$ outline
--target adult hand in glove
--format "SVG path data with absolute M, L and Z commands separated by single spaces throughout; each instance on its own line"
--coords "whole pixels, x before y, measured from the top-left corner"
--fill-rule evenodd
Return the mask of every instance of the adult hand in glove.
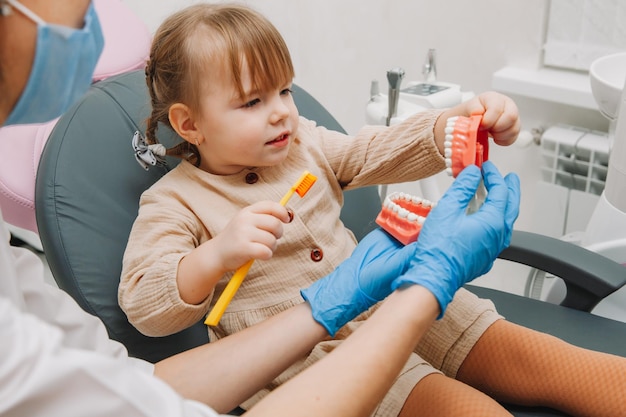
M 349 258 L 342 262 L 333 272 L 312 284 L 309 288 L 301 290 L 301 295 L 311 306 L 313 318 L 324 327 L 332 337 L 341 327 L 377 302 L 382 300 L 392 292 L 391 282 L 402 274 L 408 266 L 415 250 L 415 243 L 405 247 L 399 242 L 381 229 L 377 228 L 362 239 Z
M 492 162 L 487 161 L 482 165 L 484 181 L 488 193 L 484 204 L 474 214 L 466 214 L 466 208 L 478 188 L 481 177 L 480 169 L 474 165 L 469 166 L 462 171 L 435 207 L 428 215 L 419 235 L 415 250 L 415 254 L 411 259 L 409 268 L 391 285 L 393 289 L 406 285 L 415 284 L 423 286 L 433 293 L 439 303 L 442 317 L 447 306 L 458 289 L 467 282 L 488 272 L 501 251 L 509 245 L 514 223 L 519 213 L 520 193 L 519 178 L 514 174 L 508 174 L 504 179 Z

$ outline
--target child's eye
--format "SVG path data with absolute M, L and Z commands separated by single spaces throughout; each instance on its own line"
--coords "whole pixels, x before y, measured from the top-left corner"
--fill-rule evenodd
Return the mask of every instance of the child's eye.
M 283 95 L 288 95 L 292 94 L 292 92 L 291 88 L 288 88 L 281 90 L 280 94 Z
M 260 99 L 257 98 L 247 102 L 243 105 L 243 107 L 250 108 L 254 106 L 260 102 Z

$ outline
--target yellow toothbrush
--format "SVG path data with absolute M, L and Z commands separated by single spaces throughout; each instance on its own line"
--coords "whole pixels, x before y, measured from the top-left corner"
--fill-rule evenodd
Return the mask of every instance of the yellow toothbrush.
M 253 258 L 237 269 L 213 308 L 207 316 L 205 324 L 211 326 L 216 326 L 219 322 L 227 307 L 230 302 L 243 281 L 253 263 Z M 284 196 L 280 201 L 281 206 L 285 206 L 295 191 L 301 198 L 302 198 L 316 181 L 317 177 L 306 170 Z

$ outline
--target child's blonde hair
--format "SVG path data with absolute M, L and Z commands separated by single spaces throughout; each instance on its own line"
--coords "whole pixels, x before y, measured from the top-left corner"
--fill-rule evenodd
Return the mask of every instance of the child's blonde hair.
M 292 62 L 286 43 L 276 28 L 261 14 L 245 6 L 234 4 L 198 4 L 184 9 L 172 15 L 161 24 L 154 37 L 146 70 L 146 81 L 151 99 L 152 111 L 147 123 L 146 138 L 149 143 L 158 143 L 156 132 L 159 122 L 171 128 L 168 114 L 170 106 L 176 103 L 185 103 L 193 114 L 200 109 L 201 87 L 212 74 L 206 69 L 229 72 L 241 97 L 245 94 L 241 78 L 244 61 L 250 72 L 253 90 L 264 91 L 282 87 L 293 79 L 294 73 Z M 200 165 L 200 155 L 195 146 L 184 141 L 167 151 L 167 154 L 187 159 L 196 165 Z

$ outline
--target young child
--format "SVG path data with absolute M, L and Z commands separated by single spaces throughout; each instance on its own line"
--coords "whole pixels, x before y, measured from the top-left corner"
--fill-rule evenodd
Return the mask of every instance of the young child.
M 444 170 L 443 146 L 445 122 L 450 116 L 482 114 L 482 125 L 499 145 L 512 144 L 519 130 L 518 110 L 510 99 L 497 93 L 484 93 L 451 109 L 423 112 L 394 127 L 366 126 L 353 137 L 329 131 L 299 117 L 290 92 L 294 71 L 286 44 L 273 25 L 257 13 L 244 6 L 200 4 L 183 10 L 166 19 L 155 35 L 146 73 L 152 108 L 145 137 L 149 143 L 157 143 L 156 132 L 159 123 L 172 129 L 184 140 L 166 153 L 184 158 L 181 163 L 142 195 L 138 217 L 133 227 L 126 250 L 118 298 L 131 323 L 148 336 L 160 336 L 176 332 L 202 320 L 222 292 L 233 272 L 251 258 L 256 260 L 217 327 L 209 328 L 211 341 L 232 334 L 304 301 L 299 291 L 331 271 L 352 252 L 357 242 L 339 219 L 343 190 L 364 186 L 417 180 Z M 625 414 L 626 360 L 580 349 L 549 336 L 509 323 L 496 313 L 493 304 L 461 288 L 443 315 L 422 339 L 392 388 L 374 414 L 380 416 L 493 416 L 510 415 L 494 400 L 550 406 L 580 416 L 612 416 Z M 243 404 L 245 408 L 335 348 L 370 316 L 374 308 L 355 319 L 276 379 L 268 388 Z M 319 178 L 304 198 L 291 199 L 286 209 L 277 202 L 306 169 Z

